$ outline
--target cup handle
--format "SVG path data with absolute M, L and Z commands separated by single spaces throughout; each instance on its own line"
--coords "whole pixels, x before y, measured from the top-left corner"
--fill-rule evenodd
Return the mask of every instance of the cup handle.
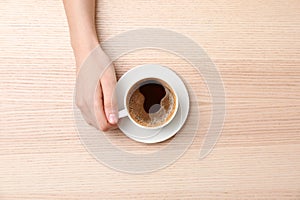
M 124 110 L 119 111 L 118 116 L 119 114 L 119 119 L 122 118 L 126 117 L 127 116 L 128 116 L 127 110 L 126 109 L 122 109 Z

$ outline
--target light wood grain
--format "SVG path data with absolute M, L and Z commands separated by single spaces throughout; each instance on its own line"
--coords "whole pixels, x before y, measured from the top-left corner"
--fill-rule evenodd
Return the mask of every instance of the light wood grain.
M 82 146 L 78 137 L 73 119 L 72 98 L 75 79 L 74 59 L 69 42 L 68 28 L 62 4 L 60 0 L 50 1 L 33 0 L 13 1 L 4 0 L 0 2 L 0 129 L 0 199 L 182 199 L 237 199 L 300 199 L 300 17 L 300 4 L 299 0 L 259 1 L 225 1 L 221 0 L 211 1 L 203 0 L 169 1 L 165 0 L 151 1 L 141 0 L 131 1 L 107 0 L 98 2 L 97 9 L 97 27 L 102 41 L 124 31 L 142 27 L 161 27 L 173 30 L 188 36 L 203 47 L 220 71 L 226 91 L 227 111 L 223 132 L 211 155 L 202 160 L 198 159 L 200 148 L 209 125 L 211 114 L 211 99 L 204 80 L 196 76 L 190 65 L 183 60 L 171 54 L 156 50 L 141 50 L 122 57 L 115 63 L 118 77 L 133 66 L 150 62 L 158 62 L 172 68 L 184 78 L 194 91 L 200 106 L 201 126 L 192 145 L 180 159 L 169 167 L 149 174 L 135 175 L 117 172 L 97 162 Z M 106 135 L 118 147 L 134 153 L 155 151 L 167 144 L 144 145 L 131 141 L 117 131 Z

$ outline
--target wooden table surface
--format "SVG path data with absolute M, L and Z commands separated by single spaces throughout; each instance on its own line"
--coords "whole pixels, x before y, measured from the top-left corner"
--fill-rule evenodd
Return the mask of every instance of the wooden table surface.
M 115 62 L 118 77 L 134 66 L 146 63 L 160 63 L 173 69 L 188 82 L 197 97 L 201 118 L 200 127 L 193 143 L 181 158 L 166 168 L 150 173 L 135 175 L 116 171 L 98 162 L 81 144 L 73 118 L 73 92 L 75 80 L 75 71 L 73 54 L 69 42 L 68 26 L 61 0 L 48 1 L 36 0 L 11 1 L 3 0 L 0 4 L 0 141 L 0 199 L 181 199 L 226 199 L 230 198 L 263 199 L 300 199 L 300 23 L 300 0 L 230 1 L 187 0 L 183 1 L 110 0 L 100 1 L 97 6 L 97 22 L 99 34 L 102 41 L 128 30 L 147 27 L 159 27 L 169 29 L 187 36 L 195 41 L 205 50 L 220 72 L 226 92 L 226 116 L 223 131 L 214 149 L 206 158 L 199 160 L 199 150 L 210 123 L 211 111 L 211 98 L 204 79 L 196 75 L 188 62 L 172 54 L 157 50 L 139 50 L 123 56 Z M 131 153 L 155 152 L 169 143 L 145 145 L 129 140 L 119 130 L 105 134 L 115 146 Z

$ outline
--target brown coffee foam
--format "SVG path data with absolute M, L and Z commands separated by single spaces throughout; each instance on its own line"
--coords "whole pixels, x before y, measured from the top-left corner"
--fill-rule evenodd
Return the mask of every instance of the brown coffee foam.
M 150 122 L 150 118 L 149 114 L 145 111 L 143 106 L 145 99 L 145 98 L 141 92 L 140 93 L 139 89 L 136 89 L 131 96 L 129 102 L 129 113 L 132 118 L 138 123 L 142 125 L 145 125 L 149 123 Z
M 174 93 L 170 88 L 165 85 L 164 84 L 165 91 L 166 89 L 166 94 L 161 101 L 161 109 L 155 113 L 150 113 L 152 114 L 147 113 L 144 109 L 144 104 L 145 98 L 141 92 L 140 93 L 139 88 L 137 88 L 133 91 L 131 95 L 128 103 L 128 107 L 129 113 L 132 119 L 142 126 L 153 127 L 159 126 L 163 124 L 169 120 L 172 117 L 176 107 L 176 97 Z

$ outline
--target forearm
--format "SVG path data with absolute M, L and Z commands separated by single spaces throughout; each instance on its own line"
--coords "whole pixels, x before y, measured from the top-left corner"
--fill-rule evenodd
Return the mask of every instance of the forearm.
M 79 68 L 85 58 L 86 58 L 90 51 L 98 45 L 98 39 L 95 26 L 95 0 L 63 0 L 66 13 L 69 25 L 70 35 L 71 39 L 71 43 L 74 53 L 76 61 L 77 69 Z

